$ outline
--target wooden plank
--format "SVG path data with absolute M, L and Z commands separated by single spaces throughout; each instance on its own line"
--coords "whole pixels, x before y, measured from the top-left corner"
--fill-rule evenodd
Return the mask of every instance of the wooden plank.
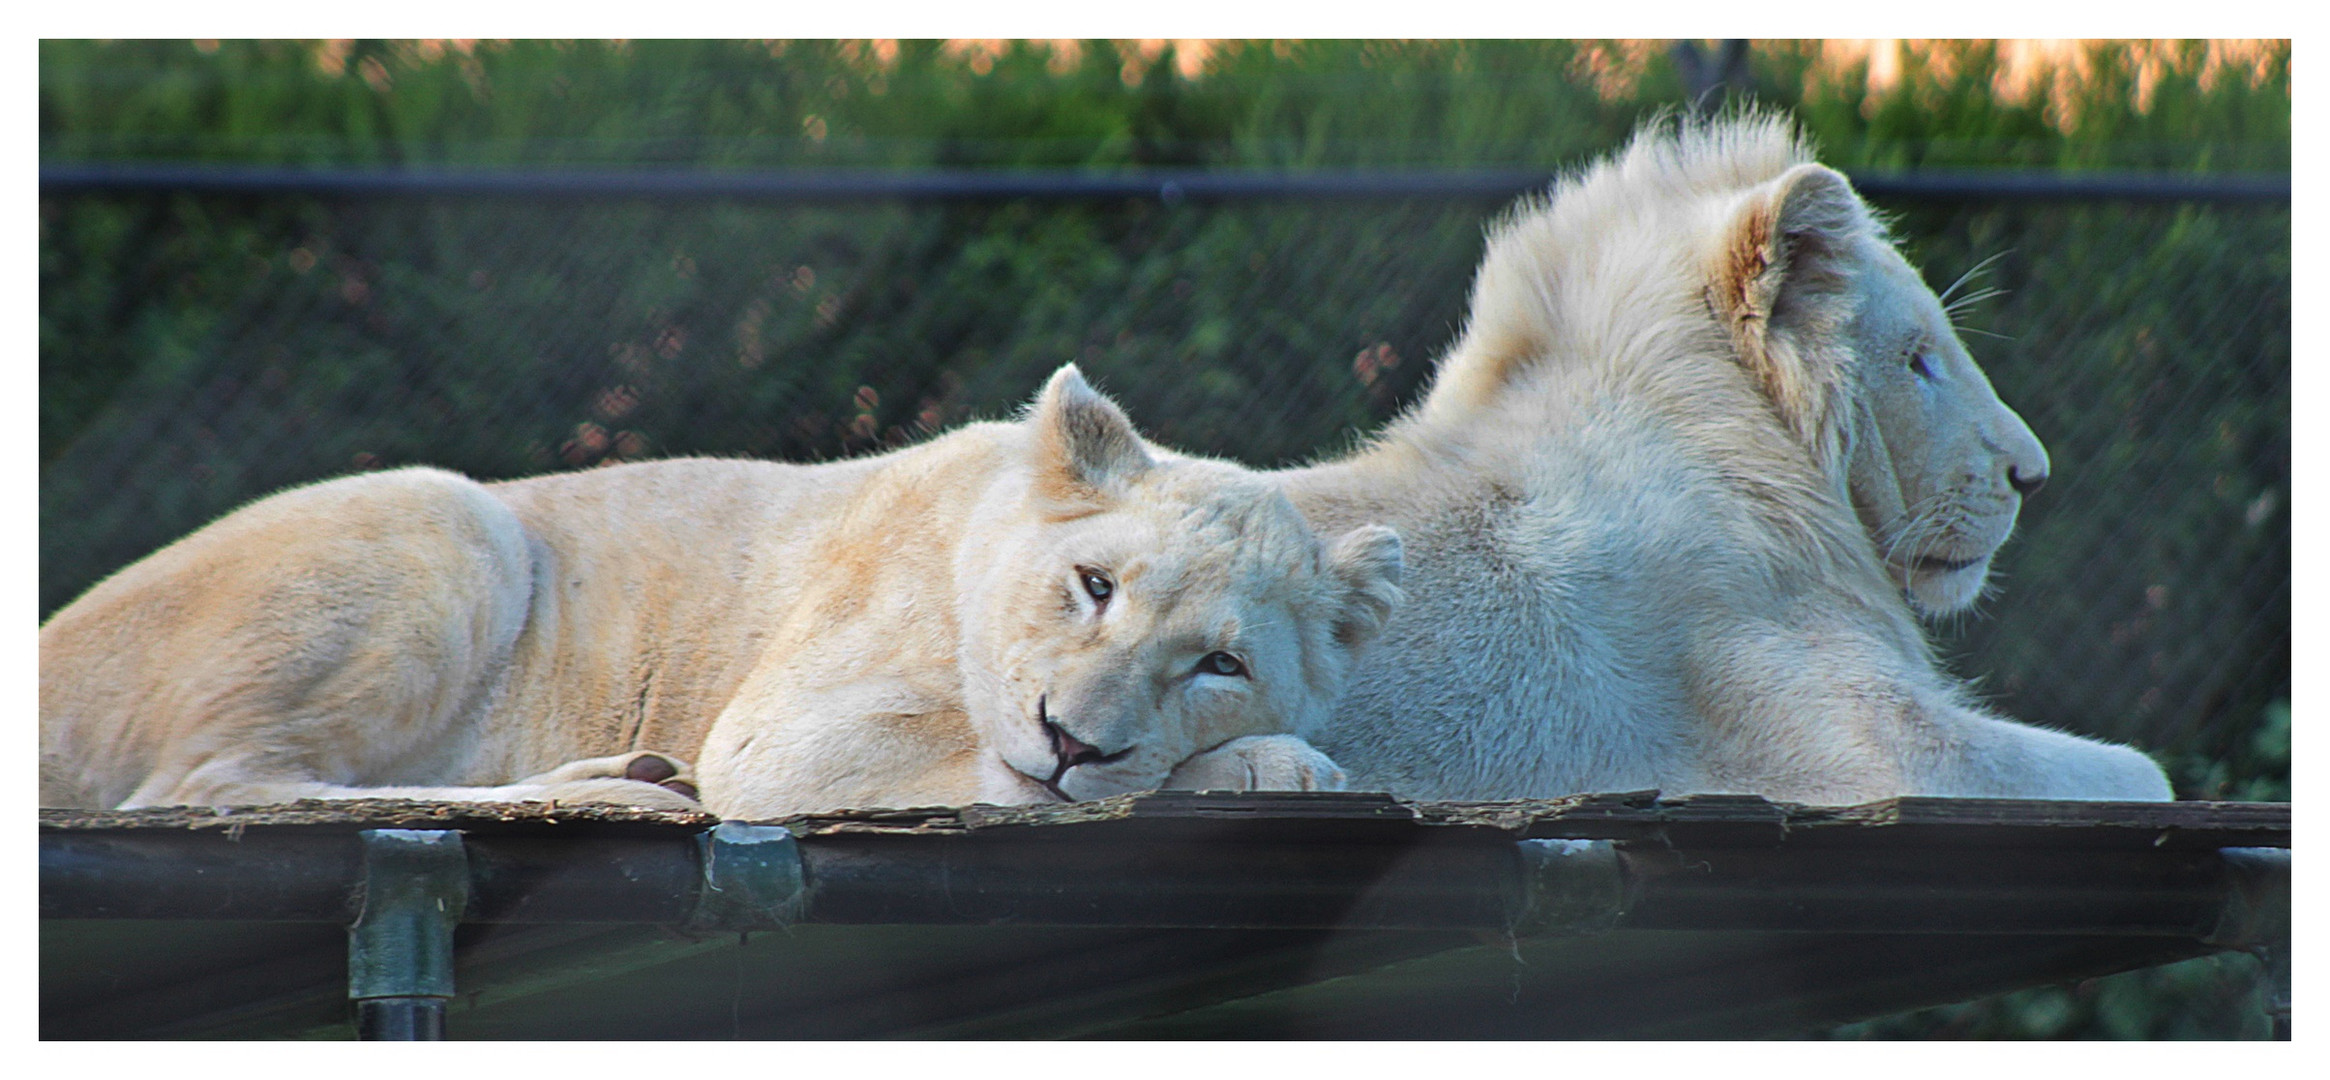
M 788 819 L 782 822 L 806 839 L 852 835 L 922 835 L 1102 825 L 1133 835 L 1179 835 L 1176 823 L 1210 827 L 1234 822 L 1267 835 L 1313 828 L 1332 836 L 1380 835 L 1382 829 L 1480 829 L 1521 837 L 1605 839 L 1671 845 L 1928 843 L 2016 847 L 2084 846 L 2189 848 L 2290 845 L 2290 804 L 2213 802 L 2133 803 L 1906 797 L 1843 807 L 1801 806 L 1734 794 L 1660 798 L 1656 792 L 1595 793 L 1552 799 L 1491 802 L 1408 802 L 1377 793 L 1321 792 L 1209 793 L 1157 792 L 1068 804 L 856 810 Z M 237 808 L 175 807 L 120 811 L 41 810 L 42 830 L 175 829 L 238 831 L 255 827 L 372 828 L 455 828 L 486 832 L 567 827 L 692 831 L 717 823 L 714 815 L 595 805 L 441 803 L 404 800 L 304 801 L 276 806 Z
M 641 825 L 704 828 L 719 823 L 718 815 L 596 804 L 446 802 L 399 799 L 328 800 L 308 799 L 289 803 L 248 807 L 162 807 L 108 811 L 40 809 L 40 825 L 43 830 L 155 829 L 160 830 L 237 830 L 255 827 L 313 826 L 344 829 L 376 828 L 491 829 L 497 826 L 616 825 Z

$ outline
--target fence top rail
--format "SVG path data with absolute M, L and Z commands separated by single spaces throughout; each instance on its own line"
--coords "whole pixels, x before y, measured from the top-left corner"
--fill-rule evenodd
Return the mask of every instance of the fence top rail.
M 44 164 L 39 173 L 42 194 L 177 192 L 223 195 L 420 196 L 559 198 L 690 198 L 788 201 L 946 200 L 1155 198 L 1163 201 L 1316 198 L 1509 198 L 1545 188 L 1560 174 L 1544 169 L 1242 170 L 987 170 L 781 169 L 735 170 L 669 167 L 290 167 L 157 162 Z M 2108 200 L 2150 202 L 2289 202 L 2291 186 L 2288 173 L 2199 174 L 2155 172 L 2067 172 L 2024 170 L 1849 171 L 1853 183 L 1868 197 L 1913 200 Z

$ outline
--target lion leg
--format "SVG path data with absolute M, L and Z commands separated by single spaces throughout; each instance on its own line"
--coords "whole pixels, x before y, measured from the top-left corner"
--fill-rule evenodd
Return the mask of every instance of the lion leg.
M 651 750 L 570 762 L 550 770 L 506 784 L 467 786 L 407 785 L 347 785 L 252 772 L 240 763 L 222 761 L 169 784 L 133 794 L 120 808 L 168 805 L 260 805 L 308 799 L 400 798 L 433 801 L 486 802 L 545 802 L 607 804 L 682 811 L 702 811 L 691 767 L 682 759 Z
M 1304 740 L 1291 735 L 1242 736 L 1195 755 L 1176 766 L 1160 787 L 1172 790 L 1283 791 L 1342 791 L 1347 781 L 1345 772 L 1323 753 Z
M 676 811 L 700 811 L 705 808 L 692 794 L 692 785 L 619 777 L 583 777 L 552 783 L 521 782 L 489 786 L 346 785 L 275 777 L 230 779 L 214 776 L 194 776 L 169 789 L 138 793 L 120 804 L 119 809 L 180 805 L 244 806 L 277 804 L 303 800 L 405 799 L 442 802 L 604 804 Z
M 513 514 L 481 486 L 451 473 L 416 469 L 343 478 L 263 499 L 126 568 L 53 617 L 41 630 L 42 804 L 95 807 L 266 802 L 283 798 L 397 796 L 479 798 L 505 789 L 435 786 L 471 776 L 472 763 L 501 755 L 486 714 L 518 637 L 529 622 L 536 570 L 531 539 Z
M 1920 764 L 1919 793 L 1958 796 L 2140 801 L 2171 801 L 2176 796 L 2161 765 L 2137 749 L 1966 710 L 1952 717 L 1951 738 L 1939 752 L 1928 754 Z
M 636 751 L 631 753 L 579 760 L 515 782 L 512 786 L 539 786 L 564 801 L 561 790 L 575 790 L 577 785 L 599 789 L 597 782 L 610 780 L 659 787 L 693 801 L 701 797 L 692 766 L 678 757 L 655 751 Z

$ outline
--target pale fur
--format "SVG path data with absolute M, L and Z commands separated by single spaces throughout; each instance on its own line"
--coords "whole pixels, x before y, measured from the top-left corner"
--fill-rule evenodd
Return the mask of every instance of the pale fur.
M 1623 152 L 1569 177 L 1495 227 L 1473 289 L 1469 322 L 1419 405 L 1354 454 L 1287 474 L 1294 501 L 1323 528 L 1377 520 L 1398 528 L 1407 546 L 1407 600 L 1357 673 L 1335 724 L 1313 738 L 1350 773 L 1353 786 L 1422 798 L 1488 799 L 1651 788 L 1838 804 L 1901 794 L 2169 799 L 2163 771 L 2138 751 L 2008 721 L 1984 710 L 1936 664 L 1913 610 L 1958 611 L 1974 600 L 2021 504 L 2010 478 L 2044 479 L 2047 455 L 2021 419 L 1998 399 L 1931 294 L 1842 176 L 1818 165 L 1781 117 L 1748 114 L 1709 123 L 1653 124 Z
M 484 485 L 437 469 L 408 469 L 330 480 L 261 500 L 118 572 L 41 627 L 42 805 L 78 807 L 266 803 L 305 797 L 590 801 L 687 808 L 684 794 L 625 775 L 643 757 L 666 757 L 721 815 L 758 818 L 838 807 L 1030 802 L 1158 787 L 1334 788 L 1343 773 L 1300 736 L 1323 723 L 1355 650 L 1377 631 L 1398 596 L 1400 541 L 1387 529 L 1361 526 L 1324 545 L 1272 481 L 1233 465 L 1155 451 L 1070 367 L 1055 375 L 1024 421 L 978 424 L 888 455 L 814 466 L 684 458 Z M 1063 766 L 1046 721 L 1110 759 Z M 1110 603 L 1096 604 L 1079 576 L 1096 568 L 1114 579 Z M 1198 670 L 1219 649 L 1245 662 L 1242 677 Z

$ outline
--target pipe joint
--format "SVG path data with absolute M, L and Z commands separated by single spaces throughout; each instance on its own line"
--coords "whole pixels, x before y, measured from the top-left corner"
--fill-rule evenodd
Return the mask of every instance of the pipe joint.
M 349 930 L 349 998 L 356 1002 L 359 1036 L 366 1039 L 442 1039 L 444 1004 L 454 993 L 453 936 L 466 908 L 470 886 L 468 860 L 460 833 L 448 830 L 370 829 L 359 833 L 363 849 L 362 899 L 359 914 Z
M 697 836 L 702 876 L 695 909 L 687 924 L 693 930 L 747 930 L 785 927 L 798 918 L 806 900 L 806 879 L 796 838 L 784 827 L 726 821 Z
M 1517 842 L 1521 873 L 1521 890 L 1512 925 L 1515 937 L 1549 934 L 1596 934 L 1612 929 L 1628 907 L 1627 879 L 1614 843 L 1607 840 L 1554 839 L 1525 839 Z

